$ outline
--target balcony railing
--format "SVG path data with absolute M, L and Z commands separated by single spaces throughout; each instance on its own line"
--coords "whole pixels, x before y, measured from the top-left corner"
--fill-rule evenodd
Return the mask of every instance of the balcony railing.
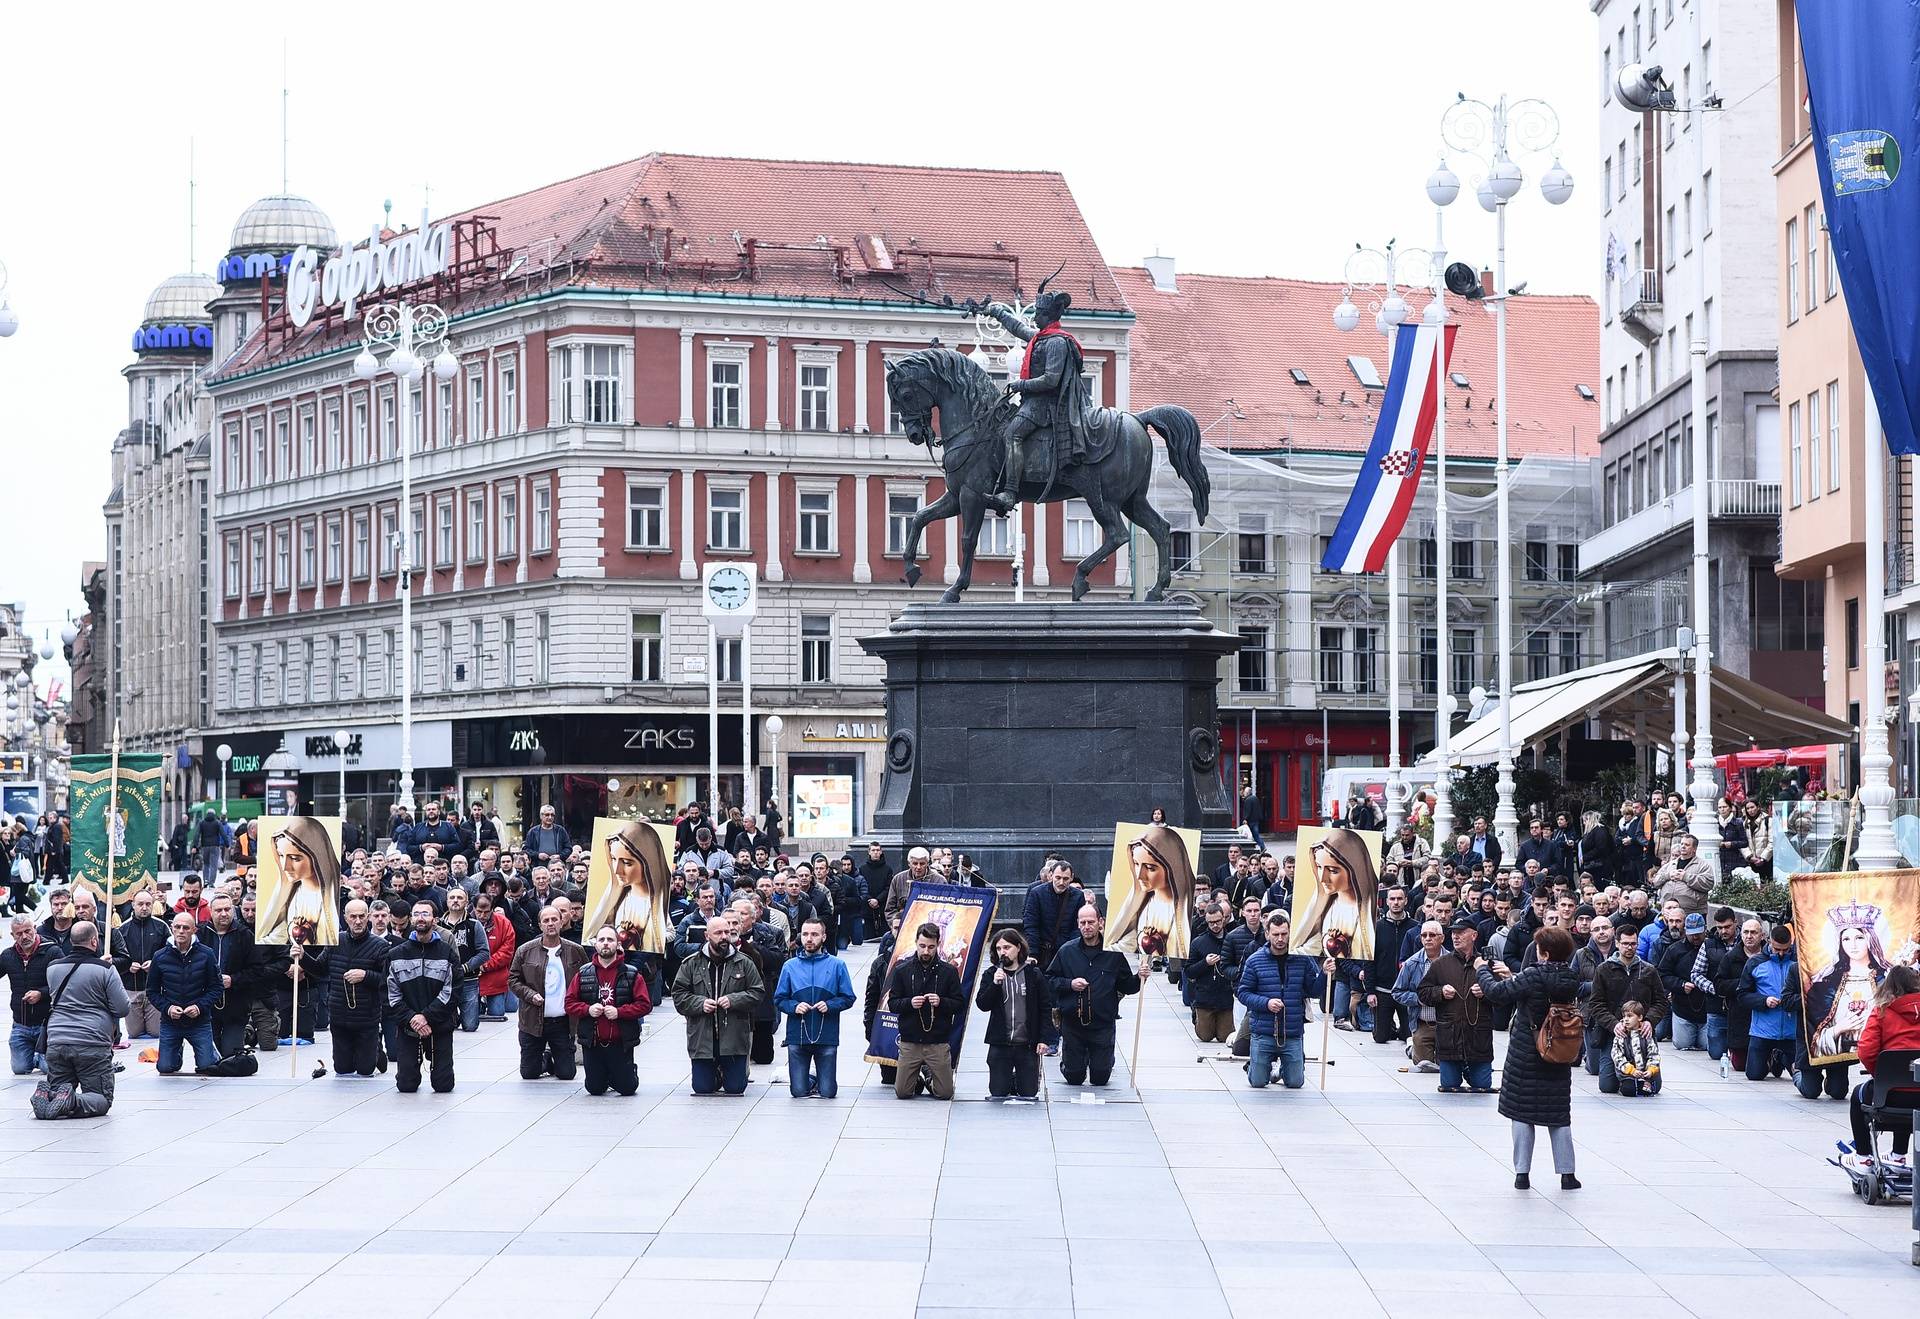
M 1751 480 L 1716 480 L 1711 483 L 1712 503 L 1711 516 L 1778 516 L 1781 511 L 1781 488 L 1778 482 Z
M 1915 544 L 1908 542 L 1895 542 L 1886 545 L 1886 574 L 1885 589 L 1888 594 L 1895 594 L 1917 585 Z
M 1627 276 L 1622 283 L 1622 294 L 1625 311 L 1640 308 L 1659 308 L 1662 304 L 1662 287 L 1661 272 L 1653 269 L 1643 269 Z
M 1594 571 L 1619 556 L 1690 525 L 1693 514 L 1693 486 L 1687 486 L 1651 503 L 1637 512 L 1598 531 L 1579 546 L 1579 565 L 1582 572 Z M 1781 506 L 1779 483 L 1751 480 L 1724 480 L 1710 482 L 1710 517 L 1779 517 Z

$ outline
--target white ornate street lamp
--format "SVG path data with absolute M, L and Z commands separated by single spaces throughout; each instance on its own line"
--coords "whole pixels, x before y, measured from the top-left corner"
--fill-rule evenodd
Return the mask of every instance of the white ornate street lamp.
M 427 369 L 421 357 L 432 352 L 431 370 L 438 381 L 450 381 L 459 373 L 459 364 L 446 342 L 450 319 L 438 305 L 395 302 L 377 305 L 365 315 L 365 345 L 353 362 L 354 374 L 363 381 L 373 381 L 385 366 L 400 382 L 396 404 L 401 467 L 400 513 L 396 525 L 401 611 L 399 643 L 401 654 L 401 765 L 396 804 L 411 813 L 415 807 L 412 744 L 412 621 L 411 454 L 414 444 L 411 389 Z M 378 346 L 390 349 L 383 363 L 373 350 Z
M 4 263 L 0 263 L 0 338 L 11 337 L 18 328 L 19 322 L 17 314 L 12 310 L 7 296 L 8 276 Z
M 1560 131 L 1556 112 L 1542 100 L 1509 101 L 1503 94 L 1493 105 L 1461 96 L 1442 114 L 1441 135 L 1445 149 L 1474 159 L 1485 171 L 1475 184 L 1475 197 L 1497 220 L 1495 289 L 1486 299 L 1493 303 L 1496 329 L 1496 456 L 1497 670 L 1500 733 L 1497 757 L 1497 803 L 1493 825 L 1505 856 L 1517 850 L 1518 815 L 1515 808 L 1514 753 L 1511 731 L 1512 647 L 1512 602 L 1507 370 L 1506 208 L 1524 185 L 1524 172 L 1512 153 L 1550 153 Z M 1573 178 L 1556 157 L 1541 179 L 1541 195 L 1550 205 L 1564 204 L 1573 192 Z M 1457 188 L 1443 187 L 1453 174 L 1443 165 L 1429 180 L 1429 197 L 1438 205 L 1448 204 Z

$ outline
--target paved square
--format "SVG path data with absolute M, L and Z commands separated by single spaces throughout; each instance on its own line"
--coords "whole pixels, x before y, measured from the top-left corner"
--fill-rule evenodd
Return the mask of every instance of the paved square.
M 1149 996 L 1140 1093 L 1118 1084 L 1095 1106 L 1055 1082 L 1035 1106 L 987 1103 L 979 1015 L 961 1068 L 961 1103 L 899 1102 L 848 1049 L 836 1102 L 791 1100 L 783 1066 L 758 1068 L 746 1098 L 691 1098 L 679 1021 L 657 1010 L 639 1053 L 643 1089 L 634 1099 L 588 1098 L 577 1083 L 519 1081 L 511 1022 L 457 1038 L 459 1086 L 451 1096 L 397 1096 L 389 1079 L 289 1081 L 287 1053 L 268 1055 L 252 1080 L 166 1079 L 131 1061 L 107 1120 L 40 1124 L 29 1118 L 25 1077 L 0 1086 L 0 1313 L 80 1319 L 130 1309 L 147 1314 L 488 1316 L 696 1311 L 705 1319 L 1007 1314 L 1267 1316 L 1304 1305 L 1340 1317 L 1463 1309 L 1507 1315 L 1906 1315 L 1920 1308 L 1907 1207 L 1868 1208 L 1824 1160 L 1846 1129 L 1842 1105 L 1800 1100 L 1785 1082 L 1722 1081 L 1703 1055 L 1667 1053 L 1667 1092 L 1655 1099 L 1603 1098 L 1576 1081 L 1574 1126 L 1584 1190 L 1560 1193 L 1542 1142 L 1534 1192 L 1512 1191 L 1506 1126 L 1490 1099 L 1436 1095 L 1434 1077 L 1400 1072 L 1400 1052 L 1335 1032 L 1328 1092 L 1251 1091 L 1234 1065 L 1201 1061 L 1172 987 L 1157 981 Z

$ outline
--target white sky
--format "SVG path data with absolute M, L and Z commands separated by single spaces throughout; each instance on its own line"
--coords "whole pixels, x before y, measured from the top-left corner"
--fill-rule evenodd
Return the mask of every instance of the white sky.
M 0 344 L 0 446 L 14 479 L 0 516 L 0 599 L 24 601 L 36 637 L 81 609 L 80 563 L 103 557 L 110 442 L 126 421 L 122 370 L 148 292 L 188 263 L 188 138 L 197 144 L 197 269 L 211 269 L 240 210 L 281 186 L 281 39 L 289 37 L 289 187 L 321 204 L 343 234 L 362 234 L 391 197 L 398 217 L 416 216 L 428 185 L 436 216 L 652 151 L 1062 170 L 1109 262 L 1128 265 L 1159 249 L 1191 272 L 1338 278 L 1354 242 L 1430 245 L 1434 218 L 1421 187 L 1437 156 L 1439 116 L 1454 97 L 1546 96 L 1560 113 L 1563 162 L 1577 180 L 1573 201 L 1550 209 L 1531 187 L 1548 161 L 1527 161 L 1529 188 L 1510 209 L 1509 277 L 1536 292 L 1597 292 L 1602 259 L 1597 180 L 1598 53 L 1584 0 L 1299 0 L 1254 4 L 763 5 L 757 1 L 716 6 L 494 5 L 487 4 L 68 6 L 9 17 L 4 82 L 9 124 L 0 136 L 0 257 L 22 328 Z M 1465 191 L 1448 214 L 1448 248 L 1456 259 L 1492 264 L 1494 224 Z

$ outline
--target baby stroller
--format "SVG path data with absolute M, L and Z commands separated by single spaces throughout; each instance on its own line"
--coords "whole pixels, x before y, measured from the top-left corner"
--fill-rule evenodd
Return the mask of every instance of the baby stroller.
M 1865 1159 L 1832 1158 L 1831 1162 L 1847 1171 L 1854 1193 L 1871 1205 L 1912 1201 L 1913 1173 L 1911 1163 L 1890 1164 L 1880 1148 L 1883 1133 L 1912 1133 L 1915 1109 L 1920 1107 L 1920 1051 L 1889 1051 L 1881 1053 L 1871 1084 L 1861 1101 L 1861 1112 L 1866 1124 L 1871 1147 L 1856 1151 L 1850 1142 L 1839 1143 L 1842 1154 L 1867 1155 Z

